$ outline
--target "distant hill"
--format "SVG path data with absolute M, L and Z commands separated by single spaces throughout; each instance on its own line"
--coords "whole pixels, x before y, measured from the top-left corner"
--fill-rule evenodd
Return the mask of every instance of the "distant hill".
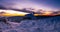
M 14 16 L 12 17 L 8 17 L 8 19 L 12 20 L 10 21 L 15 21 L 19 22 L 23 20 L 33 20 L 43 19 L 47 19 L 47 20 L 52 18 L 53 19 L 60 19 L 60 16 L 38 16 L 34 17 L 37 19 L 35 19 L 32 17 L 31 18 L 27 17 L 22 17 L 18 16 Z M 33 18 L 33 19 L 32 19 L 32 18 Z

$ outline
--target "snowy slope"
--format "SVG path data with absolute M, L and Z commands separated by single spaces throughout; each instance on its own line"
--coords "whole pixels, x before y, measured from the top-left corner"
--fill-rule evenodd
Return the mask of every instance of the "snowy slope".
M 4 32 L 60 32 L 60 16 L 54 16 L 56 17 L 52 17 L 44 18 L 42 20 L 42 18 L 35 20 L 23 20 L 19 23 L 18 23 L 14 21 L 13 22 L 9 21 L 9 23 L 12 25 L 8 25 L 2 22 L 0 22 L 0 30 Z M 16 19 L 19 20 L 21 19 Z

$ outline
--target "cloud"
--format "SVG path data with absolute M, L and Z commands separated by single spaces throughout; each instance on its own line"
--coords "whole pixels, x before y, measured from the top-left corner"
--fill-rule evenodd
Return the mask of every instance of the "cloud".
M 0 8 L 5 9 L 3 8 L 10 9 L 18 9 L 29 8 L 33 8 L 35 12 L 36 11 L 39 9 L 42 9 L 46 11 L 54 11 L 58 9 L 51 8 L 47 6 L 45 6 L 42 4 L 37 4 L 33 2 L 30 2 L 33 0 L 0 0 Z
M 19 8 L 17 9 L 24 8 L 33 8 L 38 9 L 43 8 L 41 9 L 45 9 L 47 8 L 41 5 L 43 4 L 39 5 L 37 4 L 32 2 L 29 0 L 0 0 L 0 5 L 3 5 L 8 8 Z
M 4 6 L 0 5 L 0 9 L 6 9 Z

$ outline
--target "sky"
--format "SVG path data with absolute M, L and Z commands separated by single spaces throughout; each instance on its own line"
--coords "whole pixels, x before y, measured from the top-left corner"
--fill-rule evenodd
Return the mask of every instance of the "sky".
M 5 6 L 7 8 L 16 8 L 16 9 L 29 8 L 39 9 L 52 10 L 59 10 L 60 8 L 60 0 L 0 0 L 0 6 Z

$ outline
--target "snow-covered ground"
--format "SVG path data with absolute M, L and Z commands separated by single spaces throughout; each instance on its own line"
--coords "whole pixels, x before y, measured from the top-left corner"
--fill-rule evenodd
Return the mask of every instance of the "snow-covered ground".
M 57 17 L 52 17 L 41 19 L 36 19 L 38 20 L 34 19 L 36 20 L 26 20 L 28 19 L 24 20 L 20 20 L 22 21 L 19 23 L 12 21 L 14 22 L 10 21 L 9 20 L 10 25 L 8 25 L 2 22 L 0 22 L 0 32 L 60 32 L 60 16 L 55 16 Z M 19 20 L 18 18 L 17 20 Z

